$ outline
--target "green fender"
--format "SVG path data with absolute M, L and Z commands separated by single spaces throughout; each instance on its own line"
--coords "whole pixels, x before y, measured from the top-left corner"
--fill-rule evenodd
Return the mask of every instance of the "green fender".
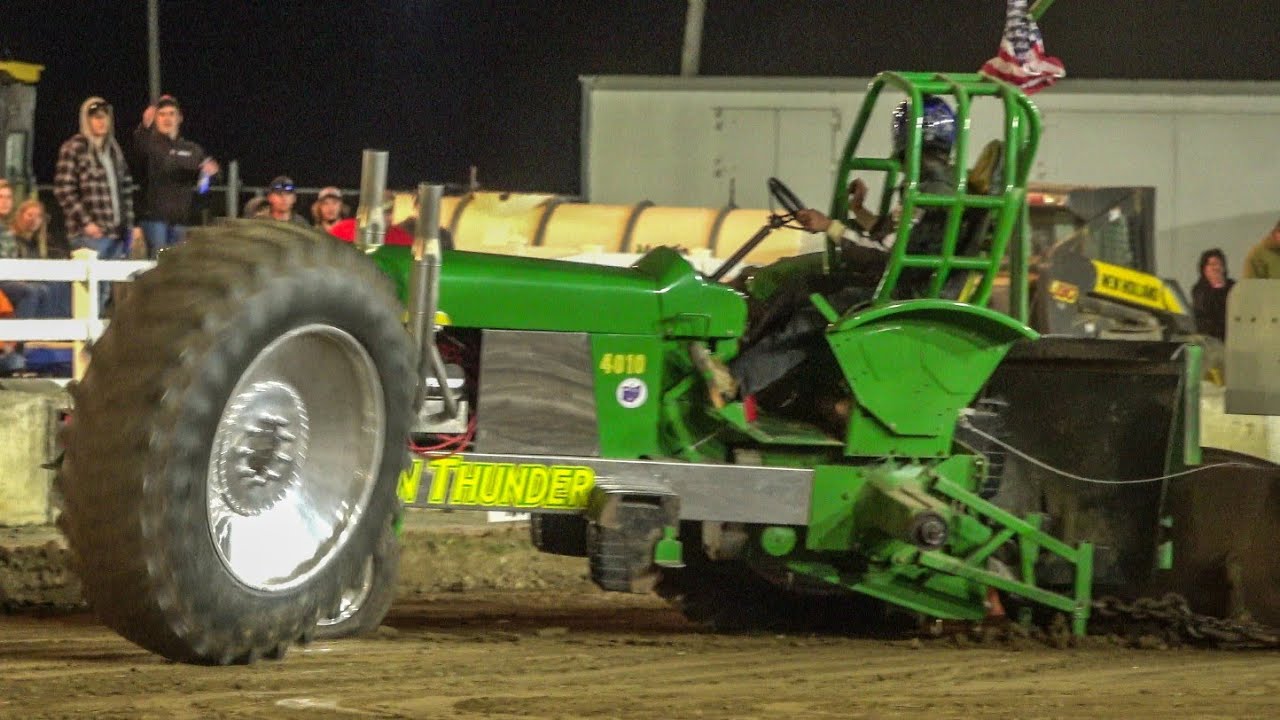
M 1035 331 L 1011 317 L 986 308 L 947 300 L 926 299 L 897 302 L 853 312 L 833 323 L 826 337 L 854 396 L 846 442 L 847 456 L 941 457 L 951 454 L 952 436 L 959 411 L 972 403 L 1015 341 L 1039 338 Z

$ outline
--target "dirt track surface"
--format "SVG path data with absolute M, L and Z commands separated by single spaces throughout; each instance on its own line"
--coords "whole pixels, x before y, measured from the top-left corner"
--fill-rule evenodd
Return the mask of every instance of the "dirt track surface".
M 1094 638 L 1082 649 L 1057 650 L 1028 639 L 991 645 L 945 639 L 922 641 L 778 635 L 717 636 L 692 627 L 657 598 L 600 593 L 586 579 L 585 560 L 539 554 L 528 543 L 526 526 L 487 526 L 474 518 L 411 513 L 404 535 L 399 601 L 377 636 L 295 648 L 284 661 L 228 669 L 175 665 L 139 649 L 99 625 L 79 605 L 78 584 L 66 569 L 63 544 L 48 532 L 25 533 L 0 555 L 0 591 L 8 590 L 11 615 L 0 614 L 0 718 L 342 718 L 346 717 L 684 720 L 726 718 L 1254 718 L 1280 718 L 1280 653 L 1123 649 Z
M 0 616 L 0 717 L 308 718 L 337 717 L 468 718 L 908 718 L 991 717 L 1048 718 L 1272 718 L 1280 716 L 1280 654 L 1184 650 L 1150 651 L 1099 647 L 1076 650 L 957 647 L 949 640 L 918 642 L 799 636 L 716 636 L 694 630 L 656 599 L 561 590 L 445 593 L 399 605 L 375 638 L 315 644 L 294 650 L 285 660 L 246 667 L 214 668 L 171 664 L 134 647 L 80 614 L 48 618 Z

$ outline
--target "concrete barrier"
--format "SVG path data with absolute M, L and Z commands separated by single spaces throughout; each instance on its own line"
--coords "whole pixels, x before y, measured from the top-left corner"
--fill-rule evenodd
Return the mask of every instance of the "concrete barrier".
M 2 381 L 0 385 L 0 527 L 8 527 L 46 524 L 53 520 L 52 484 L 53 472 L 40 466 L 56 456 L 57 427 L 59 411 L 70 406 L 70 399 L 60 385 L 47 381 Z
M 1225 390 L 1222 386 L 1203 382 L 1201 392 L 1201 445 L 1209 447 L 1214 447 L 1243 453 L 1274 462 L 1280 462 L 1280 417 L 1272 416 L 1229 414 L 1225 412 Z

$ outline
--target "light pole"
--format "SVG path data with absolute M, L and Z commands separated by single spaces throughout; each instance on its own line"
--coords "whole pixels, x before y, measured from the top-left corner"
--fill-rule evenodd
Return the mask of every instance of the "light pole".
M 699 75 L 700 55 L 706 0 L 688 0 L 684 37 L 681 59 L 681 75 L 687 77 Z
M 148 18 L 148 60 L 150 101 L 153 105 L 160 97 L 160 70 L 158 0 L 148 0 L 147 4 Z

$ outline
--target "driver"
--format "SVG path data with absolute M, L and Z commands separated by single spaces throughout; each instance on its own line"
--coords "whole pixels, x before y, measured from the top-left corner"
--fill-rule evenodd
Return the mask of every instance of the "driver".
M 821 353 L 827 322 L 809 300 L 810 293 L 821 293 L 838 313 L 872 299 L 896 236 L 895 229 L 900 207 L 888 218 L 881 218 L 865 208 L 867 184 L 857 177 L 848 185 L 850 216 L 847 222 L 832 219 L 815 209 L 797 211 L 795 218 L 808 231 L 825 233 L 838 243 L 845 267 L 837 273 L 825 273 L 779 263 L 770 279 L 778 287 L 764 303 L 752 308 L 750 328 L 743 339 L 745 350 L 732 361 L 729 369 L 736 383 L 731 389 L 747 395 L 761 391 L 804 364 L 812 365 L 816 358 L 829 358 L 829 353 Z M 949 194 L 955 190 L 951 151 L 955 133 L 955 116 L 950 106 L 938 96 L 925 96 L 922 117 L 922 153 L 918 188 L 922 193 Z M 925 208 L 914 213 L 910 242 L 912 253 L 935 254 L 941 251 L 948 211 Z M 892 124 L 893 156 L 904 162 L 909 138 L 910 104 L 905 100 L 894 109 Z M 907 269 L 900 275 L 896 294 L 907 298 L 921 294 L 929 282 L 930 269 Z M 825 383 L 817 380 L 828 373 L 834 383 L 841 377 L 837 368 L 806 367 L 803 385 L 813 388 Z M 803 393 L 783 388 L 777 393 L 785 406 Z M 758 399 L 772 406 L 765 395 Z M 767 267 L 760 275 L 770 274 Z
M 867 210 L 864 204 L 869 186 L 860 178 L 855 178 L 848 186 L 850 217 L 847 223 L 832 219 L 816 209 L 801 210 L 796 215 L 797 222 L 811 232 L 823 232 L 839 243 L 844 254 L 857 254 L 852 248 L 862 248 L 883 255 L 892 249 L 896 236 L 894 227 L 899 219 L 900 206 L 895 208 L 892 219 L 883 219 Z M 955 116 L 950 106 L 939 96 L 925 96 L 923 100 L 922 125 L 922 152 L 918 188 L 922 193 L 949 194 L 955 190 L 955 172 L 950 158 L 955 135 Z M 913 219 L 912 248 L 914 252 L 932 254 L 940 250 L 943 227 L 928 227 L 935 222 L 945 222 L 946 214 L 918 209 Z M 908 101 L 903 101 L 894 109 L 892 123 L 893 157 L 904 163 L 909 134 L 910 106 Z

